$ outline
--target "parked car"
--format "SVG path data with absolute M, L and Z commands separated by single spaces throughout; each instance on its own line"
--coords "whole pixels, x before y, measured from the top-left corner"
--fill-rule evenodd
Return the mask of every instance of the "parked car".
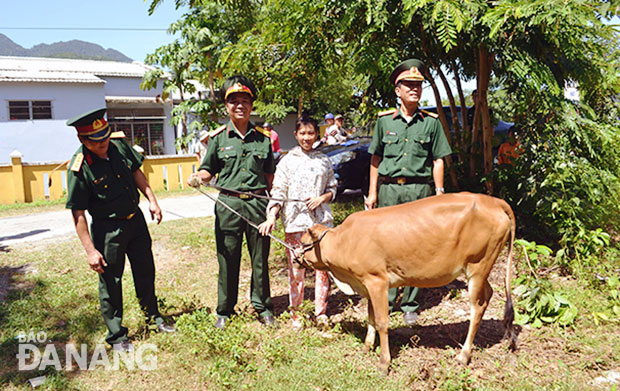
M 361 189 L 366 196 L 368 192 L 369 171 L 370 163 L 370 156 L 368 149 L 372 138 L 369 136 L 355 136 L 342 143 L 331 145 L 321 144 L 317 149 L 327 155 L 333 167 L 335 177 L 338 183 L 337 189 L 338 195 L 347 189 Z
M 368 150 L 372 137 L 359 135 L 359 132 L 343 143 L 332 145 L 320 144 L 317 149 L 328 156 L 332 164 L 335 176 L 338 182 L 338 195 L 347 189 L 355 190 L 361 189 L 366 196 L 368 192 L 370 157 Z M 494 154 L 495 155 L 500 144 L 506 140 L 508 129 L 514 124 L 500 120 L 494 127 L 495 134 L 493 142 Z M 451 114 L 449 106 L 444 106 L 444 111 L 447 117 L 448 123 L 452 124 Z M 436 113 L 438 109 L 433 105 L 432 107 L 423 107 L 422 109 Z M 460 111 L 460 107 L 457 106 L 459 121 L 461 118 Z

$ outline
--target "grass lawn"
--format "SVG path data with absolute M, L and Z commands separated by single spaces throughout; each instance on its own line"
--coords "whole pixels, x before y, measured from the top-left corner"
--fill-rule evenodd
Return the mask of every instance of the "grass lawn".
M 607 304 L 605 296 L 573 279 L 556 277 L 553 283 L 579 308 L 579 318 L 574 328 L 544 327 L 536 330 L 526 326 L 520 329 L 518 351 L 510 353 L 502 336 L 504 254 L 495 268 L 490 280 L 495 292 L 476 339 L 476 350 L 468 368 L 457 364 L 454 359 L 468 330 L 466 286 L 462 279 L 442 288 L 422 290 L 420 297 L 422 308 L 418 325 L 406 328 L 399 314 L 393 314 L 390 321 L 390 346 L 393 359 L 389 376 L 377 371 L 378 352 L 364 353 L 362 349 L 366 323 L 366 301 L 356 296 L 348 297 L 332 287 L 328 311 L 332 323 L 329 327 L 319 326 L 313 321 L 313 302 L 305 301 L 305 328 L 295 332 L 288 321 L 288 282 L 284 249 L 272 242 L 270 269 L 272 295 L 280 328 L 267 330 L 258 322 L 249 302 L 250 272 L 247 252 L 243 257 L 237 316 L 222 333 L 214 329 L 218 271 L 212 218 L 168 221 L 158 226 L 150 225 L 157 268 L 156 288 L 161 312 L 176 322 L 178 332 L 174 334 L 156 334 L 144 322 L 136 300 L 130 270 L 124 273 L 124 323 L 136 348 L 148 344 L 156 346 L 157 369 L 151 370 L 132 369 L 122 364 L 119 370 L 106 370 L 101 366 L 88 370 L 64 370 L 64 346 L 86 344 L 90 355 L 104 340 L 106 330 L 99 312 L 96 274 L 88 269 L 84 252 L 76 237 L 65 241 L 21 245 L 0 253 L 0 388 L 7 390 L 30 390 L 28 379 L 45 374 L 47 381 L 36 389 L 55 390 L 280 390 L 596 390 L 611 390 L 610 384 L 597 385 L 593 380 L 611 370 L 620 371 L 620 336 L 617 323 L 595 325 L 590 314 Z M 57 348 L 63 368 L 59 370 L 50 365 L 44 370 L 18 371 L 18 334 L 43 332 Z M 362 205 L 359 201 L 335 204 L 338 220 Z M 306 297 L 313 297 L 314 274 L 307 272 Z

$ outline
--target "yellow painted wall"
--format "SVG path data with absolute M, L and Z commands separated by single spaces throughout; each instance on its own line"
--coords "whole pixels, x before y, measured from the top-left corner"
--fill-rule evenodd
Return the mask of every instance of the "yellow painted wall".
M 199 165 L 197 158 L 194 156 L 168 156 L 164 157 L 148 157 L 144 162 L 143 167 L 143 171 L 153 190 L 178 190 L 186 187 L 186 180 L 191 173 L 196 171 Z M 181 167 L 181 175 L 179 175 L 179 167 Z M 167 181 L 165 181 L 165 173 L 167 173 Z M 166 189 L 166 183 L 168 186 Z
M 0 204 L 9 204 L 13 203 L 15 199 L 14 192 L 14 187 L 12 169 L 12 165 L 2 165 L 0 168 L 0 184 L 2 184 L 0 187 Z
M 63 185 L 61 180 L 62 172 L 66 170 L 66 165 L 65 165 L 53 172 L 52 171 L 60 164 L 58 163 L 47 164 L 23 163 L 24 186 L 25 198 L 26 202 L 31 202 L 37 200 L 46 200 L 45 189 L 46 185 L 45 174 L 48 174 L 48 179 L 51 175 L 52 181 L 51 185 L 49 188 L 49 199 L 53 200 L 61 198 L 63 194 Z M 49 185 L 49 179 L 46 181 Z
M 199 164 L 195 156 L 191 155 L 172 155 L 168 156 L 146 157 L 142 169 L 153 190 L 174 190 L 184 188 L 187 177 L 196 170 Z M 49 188 L 49 200 L 55 200 L 63 197 L 64 193 L 66 177 L 66 163 L 59 167 L 60 162 L 46 164 L 32 163 L 21 163 L 21 170 L 23 177 L 23 191 L 25 202 L 29 202 L 46 199 L 45 189 L 46 185 L 45 174 L 52 179 Z M 0 170 L 0 204 L 10 204 L 18 201 L 14 181 L 14 165 L 1 165 Z M 164 167 L 166 167 L 168 188 L 165 187 Z M 179 175 L 179 167 L 181 167 L 181 175 Z

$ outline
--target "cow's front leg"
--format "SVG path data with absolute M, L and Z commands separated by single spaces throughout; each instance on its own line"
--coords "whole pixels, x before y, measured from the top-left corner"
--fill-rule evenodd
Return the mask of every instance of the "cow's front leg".
M 368 297 L 368 327 L 364 345 L 364 351 L 366 352 L 370 351 L 374 347 L 375 341 L 376 332 L 375 323 L 375 315 L 373 306 L 372 301 Z
M 369 310 L 371 303 L 374 314 L 374 325 L 379 334 L 380 344 L 380 361 L 379 368 L 387 373 L 391 358 L 389 349 L 388 330 L 389 321 L 388 300 L 387 296 L 388 292 L 388 287 L 387 280 L 374 279 L 367 287 L 369 295 Z

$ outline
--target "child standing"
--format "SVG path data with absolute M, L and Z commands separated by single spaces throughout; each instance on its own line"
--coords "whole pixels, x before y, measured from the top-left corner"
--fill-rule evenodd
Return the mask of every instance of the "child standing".
M 312 118 L 304 116 L 296 121 L 294 134 L 299 145 L 282 158 L 276 169 L 271 193 L 272 197 L 279 199 L 289 198 L 306 200 L 305 204 L 297 202 L 270 201 L 267 208 L 267 220 L 258 226 L 260 233 L 266 235 L 272 231 L 279 212 L 285 232 L 285 241 L 295 247 L 301 244 L 300 239 L 304 232 L 315 224 L 322 224 L 328 227 L 333 227 L 333 218 L 329 202 L 335 198 L 337 184 L 329 158 L 320 152 L 313 150 L 312 146 L 319 139 L 318 123 Z M 293 328 L 301 328 L 301 323 L 296 313 L 303 301 L 305 269 L 293 263 L 294 254 L 287 249 L 290 290 L 290 304 L 293 310 Z M 327 297 L 329 289 L 329 278 L 327 272 L 316 270 L 315 297 L 315 314 L 320 322 L 326 322 Z

